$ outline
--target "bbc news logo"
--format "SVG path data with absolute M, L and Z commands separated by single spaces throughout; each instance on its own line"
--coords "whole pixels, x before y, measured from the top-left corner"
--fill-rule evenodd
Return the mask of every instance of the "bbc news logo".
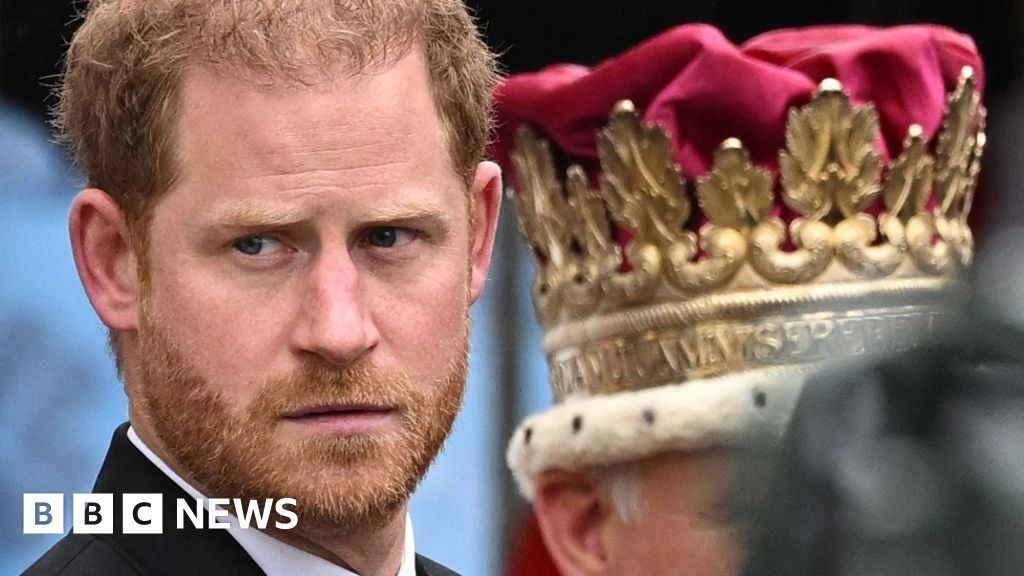
M 287 530 L 296 527 L 298 518 L 294 510 L 297 501 L 293 498 L 254 500 L 211 498 L 209 499 L 177 499 L 175 507 L 176 528 L 180 530 L 188 526 L 200 529 L 226 529 L 230 527 L 228 518 L 233 515 L 237 520 L 239 527 L 265 529 L 272 524 L 275 529 Z M 163 530 L 164 499 L 162 494 L 155 493 L 141 494 L 122 494 L 121 534 L 161 534 Z M 64 495 L 60 493 L 23 494 L 23 533 L 28 534 L 63 534 L 65 530 Z M 82 534 L 114 534 L 114 494 L 72 494 L 72 532 Z M 276 512 L 278 519 L 270 522 Z

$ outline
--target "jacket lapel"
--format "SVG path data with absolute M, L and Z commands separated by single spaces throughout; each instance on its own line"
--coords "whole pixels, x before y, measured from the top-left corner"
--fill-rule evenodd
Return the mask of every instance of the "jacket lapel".
M 114 494 L 115 534 L 97 536 L 124 555 L 132 559 L 141 573 L 167 576 L 185 574 L 200 576 L 241 575 L 263 576 L 263 572 L 233 538 L 223 529 L 196 529 L 186 517 L 182 530 L 176 527 L 177 499 L 183 499 L 194 506 L 194 500 L 149 461 L 127 438 L 128 423 L 124 423 L 116 430 L 93 491 L 95 493 L 110 493 Z M 124 493 L 163 494 L 163 534 L 120 534 L 122 511 L 122 497 Z
M 417 554 L 415 566 L 417 576 L 459 576 L 459 574 L 427 558 Z

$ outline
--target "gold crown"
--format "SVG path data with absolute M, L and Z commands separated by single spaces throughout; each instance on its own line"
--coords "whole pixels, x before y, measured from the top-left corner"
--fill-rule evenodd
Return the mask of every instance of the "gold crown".
M 780 210 L 770 171 L 753 165 L 743 144 L 735 138 L 725 140 L 714 154 L 712 170 L 697 180 L 695 194 L 704 218 L 694 214 L 683 176 L 672 158 L 670 137 L 661 126 L 643 125 L 630 101 L 620 101 L 596 139 L 601 168 L 599 187 L 594 190 L 580 165 L 569 166 L 563 185 L 547 142 L 525 125 L 518 130 L 512 160 L 520 181 L 514 198 L 520 229 L 529 242 L 538 270 L 532 292 L 538 316 L 546 330 L 545 343 L 556 401 L 576 392 L 605 393 L 650 387 L 754 368 L 812 364 L 825 359 L 909 348 L 937 325 L 949 307 L 950 287 L 972 257 L 973 238 L 967 223 L 985 141 L 984 112 L 970 67 L 964 67 L 957 89 L 949 95 L 933 156 L 920 126 L 910 126 L 901 155 L 886 168 L 878 151 L 879 119 L 873 105 L 853 106 L 838 80 L 824 79 L 809 105 L 789 110 L 785 148 L 779 156 L 782 204 L 800 215 L 788 224 L 772 213 Z M 623 251 L 616 239 L 615 228 L 633 235 Z M 698 231 L 687 229 L 687 222 L 707 221 Z

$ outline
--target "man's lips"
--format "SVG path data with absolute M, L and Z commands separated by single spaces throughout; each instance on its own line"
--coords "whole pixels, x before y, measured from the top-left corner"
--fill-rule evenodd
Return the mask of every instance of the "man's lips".
M 282 414 L 283 421 L 310 428 L 318 432 L 332 434 L 359 434 L 377 431 L 391 423 L 396 417 L 398 412 L 395 408 L 387 406 L 352 404 L 332 404 L 311 406 Z
M 309 417 L 314 417 L 339 413 L 345 414 L 350 413 L 377 412 L 390 412 L 394 410 L 394 407 L 387 406 L 364 404 L 325 404 L 323 405 L 314 405 L 287 412 L 283 415 L 284 418 L 295 419 Z

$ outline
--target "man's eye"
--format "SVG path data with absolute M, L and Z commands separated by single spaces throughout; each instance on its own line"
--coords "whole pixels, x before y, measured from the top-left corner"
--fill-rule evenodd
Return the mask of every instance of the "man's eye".
M 269 237 L 257 236 L 249 236 L 238 239 L 234 243 L 234 248 L 245 255 L 254 256 L 264 256 L 278 251 L 281 247 L 281 243 L 277 240 Z
M 395 227 L 387 227 L 384 226 L 371 228 L 366 235 L 366 242 L 373 247 L 388 248 L 404 245 L 410 242 L 414 239 L 414 235 L 411 231 Z

